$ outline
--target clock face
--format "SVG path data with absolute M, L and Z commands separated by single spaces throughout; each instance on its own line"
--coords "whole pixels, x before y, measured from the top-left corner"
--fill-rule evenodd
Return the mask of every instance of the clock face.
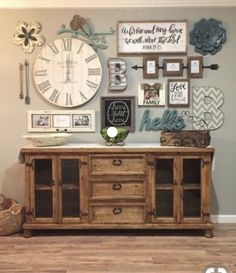
M 62 38 L 54 41 L 45 46 L 37 57 L 33 69 L 33 76 L 37 89 L 44 98 L 51 103 L 59 106 L 68 107 L 75 107 L 86 103 L 95 95 L 100 85 L 102 77 L 102 68 L 100 60 L 93 48 L 85 42 L 79 39 L 73 38 Z

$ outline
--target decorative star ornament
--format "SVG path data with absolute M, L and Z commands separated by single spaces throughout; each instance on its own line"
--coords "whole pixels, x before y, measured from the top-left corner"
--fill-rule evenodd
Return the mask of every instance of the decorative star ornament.
M 22 45 L 24 52 L 29 54 L 33 52 L 35 46 L 40 46 L 44 44 L 45 40 L 44 36 L 38 33 L 41 31 L 41 26 L 39 22 L 28 23 L 24 22 L 17 22 L 16 26 L 16 30 L 17 32 L 12 37 L 14 44 L 18 45 Z

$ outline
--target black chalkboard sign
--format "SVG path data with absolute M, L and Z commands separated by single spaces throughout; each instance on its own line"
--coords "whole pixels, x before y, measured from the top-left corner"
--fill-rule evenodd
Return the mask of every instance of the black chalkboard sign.
M 101 100 L 101 128 L 113 126 L 117 127 L 121 127 L 125 128 L 130 131 L 134 131 L 135 129 L 135 97 L 115 97 L 111 96 L 113 97 L 102 97 Z

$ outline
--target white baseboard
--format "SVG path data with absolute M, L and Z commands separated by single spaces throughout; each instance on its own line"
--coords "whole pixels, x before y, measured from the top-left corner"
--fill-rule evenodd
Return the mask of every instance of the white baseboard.
M 236 223 L 236 215 L 212 215 L 211 218 L 213 222 L 218 223 Z

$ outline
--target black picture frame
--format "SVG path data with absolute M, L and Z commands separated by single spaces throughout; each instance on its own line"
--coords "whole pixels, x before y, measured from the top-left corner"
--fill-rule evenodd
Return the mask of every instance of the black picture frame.
M 101 97 L 101 128 L 107 128 L 112 126 L 117 127 L 121 127 L 126 129 L 130 131 L 135 131 L 135 97 L 133 96 L 120 96 L 118 97 L 112 96 L 108 97 Z

